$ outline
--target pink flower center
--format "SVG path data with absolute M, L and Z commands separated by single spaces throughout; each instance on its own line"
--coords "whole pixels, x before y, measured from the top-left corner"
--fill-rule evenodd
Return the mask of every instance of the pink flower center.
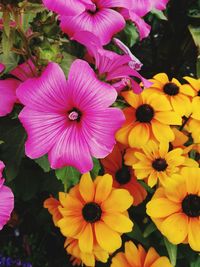
M 78 109 L 74 108 L 72 110 L 68 112 L 68 117 L 70 121 L 75 121 L 79 122 L 81 118 L 82 113 L 78 110 Z

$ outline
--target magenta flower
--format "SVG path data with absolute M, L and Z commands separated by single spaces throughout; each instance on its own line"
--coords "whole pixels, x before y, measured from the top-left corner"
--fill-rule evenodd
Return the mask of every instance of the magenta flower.
M 127 7 L 128 0 L 91 0 L 79 0 L 61 1 L 43 0 L 43 2 L 47 8 L 54 11 L 60 15 L 59 19 L 61 20 L 61 29 L 71 37 L 77 32 L 82 31 L 88 31 L 99 37 L 102 44 L 106 44 L 109 43 L 113 35 L 118 32 L 122 30 L 125 26 L 125 21 L 123 17 L 120 13 L 114 9 L 117 8 Z
M 82 174 L 92 169 L 93 165 L 91 156 L 98 158 L 103 158 L 111 152 L 116 141 L 114 137 L 115 133 L 121 126 L 124 121 L 124 117 L 120 109 L 108 107 L 116 100 L 117 94 L 113 87 L 105 83 L 98 80 L 94 72 L 88 64 L 82 60 L 75 60 L 71 67 L 67 82 L 63 72 L 57 63 L 49 63 L 40 78 L 30 79 L 21 84 L 17 92 L 19 99 L 25 106 L 18 117 L 28 133 L 28 138 L 25 145 L 26 155 L 32 158 L 37 158 L 48 153 L 50 163 L 52 168 L 60 168 L 66 166 L 72 166 L 78 168 Z
M 36 73 L 35 68 L 33 64 L 30 60 L 18 66 L 10 72 L 15 78 L 9 78 L 4 80 L 0 80 L 0 116 L 5 116 L 11 112 L 13 108 L 15 103 L 19 103 L 16 95 L 16 91 L 20 84 L 27 79 L 36 75 Z M 4 66 L 3 63 L 2 66 Z
M 86 46 L 90 54 L 94 57 L 95 61 L 95 65 L 97 70 L 100 77 L 105 79 L 105 81 L 113 83 L 112 85 L 118 92 L 128 86 L 128 87 L 132 88 L 135 93 L 141 93 L 142 89 L 136 81 L 131 78 L 131 76 L 139 78 L 142 82 L 145 87 L 149 87 L 152 83 L 151 83 L 140 75 L 138 72 L 142 66 L 142 64 L 131 52 L 128 47 L 119 40 L 115 38 L 114 41 L 117 46 L 123 51 L 124 55 L 120 55 L 112 51 L 107 50 L 103 48 L 97 36 L 96 36 L 89 32 L 79 32 L 75 34 L 73 39 L 77 40 L 80 43 Z
M 0 231 L 10 218 L 11 213 L 14 207 L 14 196 L 11 190 L 11 189 L 4 185 L 4 178 L 2 178 L 2 174 L 4 167 L 5 167 L 3 162 L 1 160 L 0 163 Z

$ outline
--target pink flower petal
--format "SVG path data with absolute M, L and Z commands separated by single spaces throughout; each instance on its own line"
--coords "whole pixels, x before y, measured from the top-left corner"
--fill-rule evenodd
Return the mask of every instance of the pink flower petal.
M 169 1 L 170 0 L 151 0 L 153 8 L 155 8 L 159 10 L 164 10 L 165 9 L 167 4 Z
M 61 16 L 61 29 L 71 37 L 77 32 L 82 31 L 88 31 L 99 37 L 102 45 L 109 43 L 113 35 L 118 32 L 122 30 L 125 26 L 125 21 L 123 17 L 117 12 L 114 10 L 106 8 L 102 8 L 95 14 L 91 14 L 87 12 L 83 12 L 82 14 L 75 16 Z
M 27 61 L 23 63 L 24 64 L 19 65 L 10 72 L 10 74 L 11 74 L 20 80 L 23 81 L 27 80 L 29 78 L 33 78 L 31 77 L 37 76 L 36 70 L 34 65 L 32 61 L 30 60 Z
M 0 189 L 0 230 L 2 229 L 5 224 L 6 224 L 10 217 L 12 211 L 14 207 L 14 196 L 11 190 L 11 189 L 6 186 L 2 186 Z
M 5 69 L 5 65 L 1 63 L 0 64 L 0 72 L 1 74 L 4 70 Z
M 14 79 L 8 79 L 6 80 L 0 80 L 0 116 L 5 116 L 11 112 L 15 103 L 17 100 L 16 94 L 16 90 L 18 87 L 20 83 L 18 80 Z

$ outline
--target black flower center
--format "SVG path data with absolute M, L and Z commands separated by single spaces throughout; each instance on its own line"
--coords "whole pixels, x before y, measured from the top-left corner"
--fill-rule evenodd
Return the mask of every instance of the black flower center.
M 68 119 L 71 121 L 75 121 L 80 122 L 81 116 L 82 116 L 82 112 L 76 108 L 74 108 L 69 111 L 68 112 Z
M 185 214 L 190 217 L 195 217 L 200 216 L 200 196 L 194 194 L 190 194 L 188 195 L 184 198 L 184 199 L 182 203 L 182 209 Z
M 124 166 L 116 172 L 115 177 L 116 181 L 120 184 L 123 185 L 127 183 L 131 180 L 131 176 L 130 169 L 128 166 Z
M 177 95 L 179 92 L 179 87 L 174 83 L 170 82 L 166 84 L 165 85 L 163 89 L 164 93 L 171 96 Z
M 158 158 L 154 160 L 152 164 L 152 166 L 156 171 L 160 172 L 166 170 L 166 169 L 168 165 L 165 159 L 159 158 Z
M 82 213 L 83 217 L 85 220 L 86 221 L 90 223 L 93 223 L 100 220 L 102 212 L 101 208 L 98 204 L 94 202 L 92 202 L 85 204 L 85 205 L 82 210 Z
M 136 117 L 137 121 L 146 123 L 151 121 L 153 119 L 154 115 L 154 110 L 151 106 L 147 104 L 144 104 L 140 106 L 136 109 Z

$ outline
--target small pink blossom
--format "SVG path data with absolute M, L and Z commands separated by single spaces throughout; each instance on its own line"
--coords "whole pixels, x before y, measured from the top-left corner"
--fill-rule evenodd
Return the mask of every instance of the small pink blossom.
M 2 161 L 0 161 L 0 231 L 6 223 L 7 223 L 10 218 L 11 213 L 14 207 L 14 196 L 10 188 L 4 185 L 4 178 L 2 178 L 2 173 L 5 166 L 4 165 Z
M 115 38 L 114 41 L 117 45 L 124 53 L 124 55 L 120 55 L 112 51 L 107 50 L 103 48 L 98 37 L 89 32 L 80 32 L 74 35 L 74 39 L 87 47 L 89 53 L 94 57 L 95 61 L 95 65 L 98 72 L 99 76 L 104 78 L 108 82 L 112 82 L 112 86 L 119 92 L 127 86 L 133 89 L 134 93 L 141 93 L 142 89 L 138 83 L 130 77 L 136 77 L 140 79 L 145 87 L 150 87 L 151 83 L 140 75 L 137 70 L 141 68 L 142 64 L 131 52 L 128 47 L 119 40 Z
M 92 157 L 103 158 L 111 152 L 115 143 L 115 133 L 120 127 L 124 121 L 123 113 L 119 109 L 108 107 L 116 101 L 117 94 L 113 87 L 105 83 L 98 80 L 94 72 L 88 64 L 88 63 L 82 60 L 75 60 L 71 67 L 67 82 L 63 72 L 57 63 L 50 63 L 39 78 L 30 79 L 21 84 L 17 91 L 17 95 L 19 99 L 25 106 L 18 117 L 28 133 L 28 138 L 25 145 L 25 154 L 31 158 L 37 158 L 47 153 L 52 168 L 61 168 L 65 166 L 72 166 L 77 168 L 82 173 L 89 171 L 93 168 Z
M 15 103 L 19 103 L 16 95 L 16 91 L 20 84 L 26 80 L 27 79 L 36 75 L 35 67 L 34 66 L 31 60 L 28 61 L 18 66 L 10 72 L 15 78 L 9 78 L 4 80 L 0 80 L 0 116 L 5 116 L 11 112 L 13 108 Z

